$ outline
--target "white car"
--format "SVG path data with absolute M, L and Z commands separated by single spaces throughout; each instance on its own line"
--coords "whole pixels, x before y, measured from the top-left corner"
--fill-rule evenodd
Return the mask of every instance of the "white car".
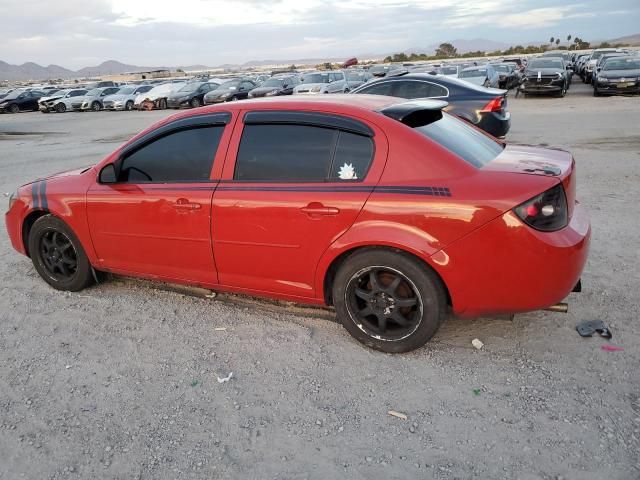
M 64 90 L 61 90 L 50 96 L 41 98 L 38 103 L 40 112 L 45 113 L 54 112 L 62 113 L 72 109 L 72 103 L 77 101 L 78 97 L 82 97 L 87 93 L 87 89 L 68 89 Z
M 106 110 L 126 110 L 128 111 L 133 110 L 135 100 L 138 96 L 150 91 L 154 87 L 150 85 L 142 85 L 138 86 L 134 85 L 130 85 L 122 88 L 114 94 L 106 96 L 103 101 L 103 108 Z
M 349 91 L 349 87 L 345 75 L 342 71 L 317 71 L 303 74 L 302 83 L 294 88 L 293 94 L 309 94 L 332 93 L 345 93 Z
M 134 103 L 134 108 L 141 109 L 142 102 L 149 101 L 153 102 L 154 108 L 161 109 L 167 109 L 167 99 L 170 93 L 183 87 L 185 83 L 184 81 L 179 81 L 181 82 L 166 83 L 161 84 L 153 88 L 147 92 L 141 94 L 136 97 Z

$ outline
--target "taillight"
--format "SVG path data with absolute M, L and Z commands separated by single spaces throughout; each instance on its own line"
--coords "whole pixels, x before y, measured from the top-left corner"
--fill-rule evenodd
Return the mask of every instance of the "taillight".
M 562 184 L 559 184 L 514 208 L 514 211 L 519 218 L 534 229 L 547 232 L 559 230 L 568 225 L 568 212 L 566 196 Z
M 482 112 L 499 112 L 503 110 L 504 97 L 500 96 L 493 99 L 488 103 L 485 106 L 481 111 Z

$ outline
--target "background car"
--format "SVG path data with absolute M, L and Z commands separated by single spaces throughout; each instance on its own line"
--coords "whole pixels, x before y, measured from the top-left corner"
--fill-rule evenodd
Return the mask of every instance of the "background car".
M 529 60 L 519 91 L 525 95 L 538 94 L 555 94 L 560 97 L 564 97 L 569 87 L 569 77 L 563 58 L 553 56 L 549 57 L 536 57 Z
M 70 104 L 73 111 L 99 111 L 103 109 L 103 101 L 106 97 L 119 91 L 121 87 L 101 87 L 90 90 L 82 97 L 77 98 Z
M 234 79 L 223 83 L 216 88 L 207 93 L 204 97 L 204 101 L 206 105 L 224 102 L 242 100 L 248 98 L 249 92 L 257 87 L 257 84 L 252 80 L 244 78 L 245 79 Z
M 594 79 L 594 96 L 598 96 L 604 94 L 610 95 L 615 94 L 627 94 L 640 93 L 640 56 L 624 56 L 608 58 L 597 71 L 597 74 Z
M 492 89 L 483 87 L 454 78 L 424 73 L 406 73 L 374 80 L 354 90 L 351 94 L 368 94 L 392 96 L 409 99 L 428 98 L 435 98 L 447 101 L 448 105 L 445 110 L 460 117 L 494 136 L 499 137 L 505 136 L 510 128 L 511 116 L 507 109 L 506 90 Z
M 39 110 L 43 113 L 55 112 L 59 113 L 63 113 L 72 108 L 72 102 L 78 98 L 83 96 L 87 93 L 87 89 L 65 89 L 57 92 L 51 96 L 43 97 L 39 100 Z
M 167 107 L 177 109 L 183 107 L 196 108 L 204 104 L 204 97 L 206 93 L 217 88 L 221 84 L 209 81 L 192 81 L 185 84 L 179 89 L 171 92 L 167 99 Z
M 134 101 L 134 108 L 141 109 L 144 101 L 154 109 L 167 109 L 167 97 L 174 91 L 181 88 L 186 82 L 182 81 L 180 82 L 169 82 L 160 84 L 148 91 L 137 96 Z
M 516 87 L 519 85 L 522 77 L 519 72 L 515 63 L 500 63 L 496 64 L 491 64 L 494 69 L 495 69 L 499 76 L 499 88 L 508 89 Z
M 437 68 L 436 71 L 439 74 L 452 77 L 457 78 L 460 70 L 461 70 L 461 67 L 456 65 L 444 65 L 442 66 Z
M 499 88 L 499 75 L 492 65 L 488 64 L 484 65 L 465 68 L 459 72 L 458 77 L 460 79 L 481 86 L 495 88 Z
M 21 90 L 13 90 L 0 100 L 0 112 L 7 113 L 17 113 L 21 111 L 38 111 L 38 102 L 44 93 L 38 90 L 25 91 Z
M 584 83 L 592 83 L 594 73 L 597 62 L 601 56 L 607 53 L 623 53 L 622 49 L 610 48 L 602 48 L 593 50 L 588 58 L 585 63 L 583 79 Z
M 103 99 L 103 108 L 106 110 L 126 110 L 128 111 L 133 110 L 136 97 L 151 90 L 153 87 L 150 85 L 132 85 L 128 86 L 122 87 L 115 93 L 107 96 Z
M 346 77 L 346 81 L 348 85 L 348 89 L 351 90 L 355 89 L 374 78 L 372 74 L 365 70 L 348 69 L 344 72 Z
M 293 94 L 316 94 L 339 93 L 345 93 L 349 91 L 349 87 L 344 72 L 340 71 L 316 71 L 303 74 L 301 84 L 294 88 Z
M 255 98 L 269 96 L 292 95 L 294 87 L 300 84 L 299 76 L 295 75 L 277 75 L 267 79 L 259 86 L 249 91 L 248 98 Z

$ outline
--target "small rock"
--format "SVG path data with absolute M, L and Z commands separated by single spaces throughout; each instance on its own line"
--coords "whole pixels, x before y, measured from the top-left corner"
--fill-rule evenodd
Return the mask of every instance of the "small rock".
M 373 461 L 373 458 L 369 456 L 365 457 L 366 462 L 370 463 L 371 462 Z
M 107 446 L 106 448 L 105 446 L 105 451 L 108 452 L 110 452 L 112 448 L 111 446 Z
M 409 427 L 410 434 L 411 433 L 415 433 L 416 430 L 414 426 L 413 425 Z

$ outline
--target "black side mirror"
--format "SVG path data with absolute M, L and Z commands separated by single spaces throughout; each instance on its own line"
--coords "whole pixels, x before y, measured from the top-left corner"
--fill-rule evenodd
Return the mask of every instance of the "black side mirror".
M 108 164 L 102 168 L 99 174 L 98 180 L 100 184 L 112 184 L 117 183 L 117 177 L 115 165 L 112 163 Z

